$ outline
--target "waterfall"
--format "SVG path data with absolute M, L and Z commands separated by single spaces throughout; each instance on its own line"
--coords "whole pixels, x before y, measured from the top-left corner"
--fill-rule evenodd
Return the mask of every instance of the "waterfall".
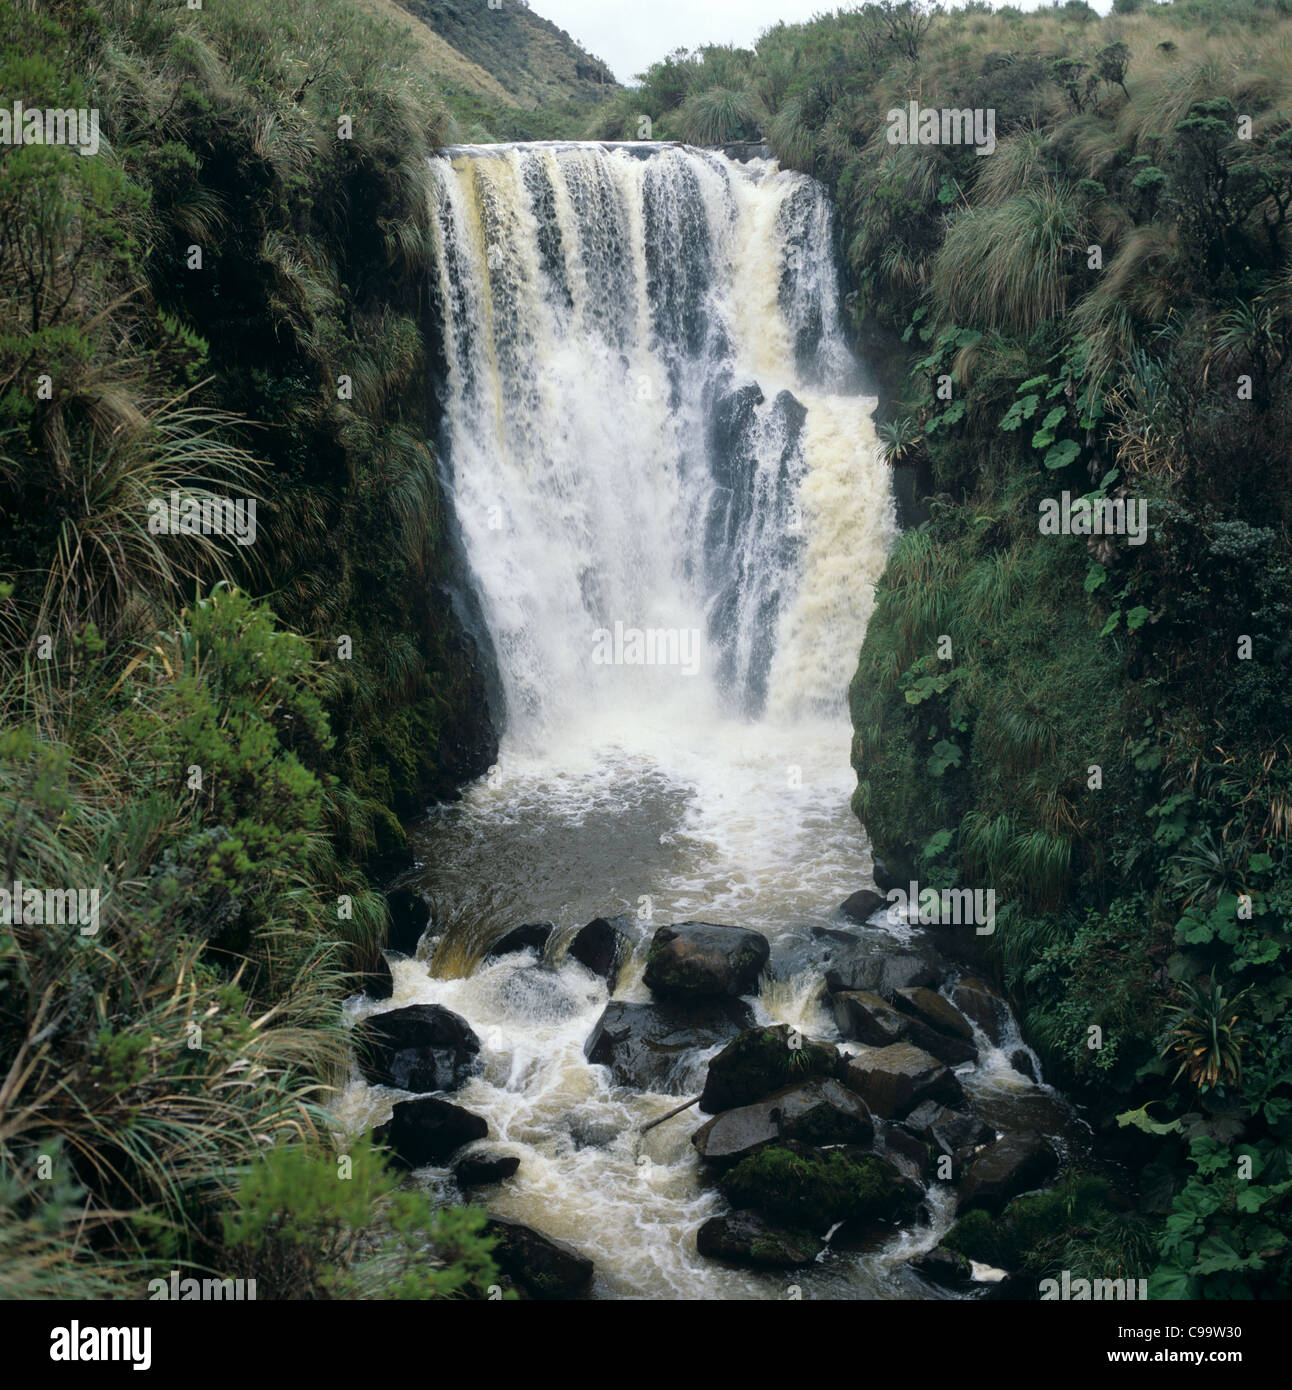
M 757 1018 L 832 1036 L 810 931 L 869 876 L 865 837 L 851 813 L 846 693 L 895 521 L 888 471 L 878 454 L 864 379 L 842 336 L 830 206 L 819 184 L 764 161 L 741 166 L 709 152 L 662 146 L 528 145 L 453 149 L 434 161 L 434 281 L 442 322 L 440 453 L 470 575 L 494 651 L 505 704 L 498 766 L 410 830 L 411 882 L 432 900 L 433 924 L 416 960 L 395 960 L 393 1006 L 437 1002 L 464 1016 L 481 1037 L 481 1069 L 453 1098 L 488 1121 L 490 1139 L 521 1160 L 518 1174 L 489 1194 L 489 1207 L 572 1242 L 595 1260 L 597 1296 L 777 1298 L 784 1292 L 778 1276 L 727 1268 L 698 1256 L 695 1230 L 722 1205 L 689 1144 L 692 1116 L 638 1132 L 678 1098 L 617 1087 L 583 1048 L 607 1002 L 606 987 L 563 953 L 571 933 L 594 917 L 619 915 L 637 950 L 615 987 L 615 999 L 648 1003 L 641 962 L 656 926 L 695 918 L 762 930 L 791 962 L 753 1004 Z M 815 1297 L 900 1297 L 893 1271 L 932 1227 L 869 1256 L 795 1272 Z M 353 1081 L 338 1105 L 348 1129 L 385 1121 L 398 1094 Z M 484 952 L 508 927 L 549 920 L 556 926 L 543 963 L 527 952 L 489 961 Z M 697 1090 L 711 1052 L 680 1054 L 670 1090 Z
M 697 725 L 732 716 L 783 721 L 840 713 L 894 522 L 888 470 L 878 455 L 869 399 L 841 332 L 831 208 L 820 184 L 763 160 L 741 166 L 715 153 L 669 146 L 523 145 L 456 148 L 434 162 L 434 273 L 443 320 L 443 448 L 457 520 L 496 656 L 505 700 L 505 747 L 538 751 L 569 728 L 634 728 L 667 717 Z M 615 632 L 655 634 L 659 651 L 612 642 Z

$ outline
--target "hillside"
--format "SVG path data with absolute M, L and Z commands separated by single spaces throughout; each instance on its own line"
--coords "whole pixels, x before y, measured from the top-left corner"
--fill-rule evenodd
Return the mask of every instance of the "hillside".
M 465 87 L 482 97 L 525 109 L 569 104 L 590 105 L 617 85 L 606 64 L 584 51 L 565 31 L 521 5 L 508 3 L 497 10 L 453 0 L 368 0 L 388 16 L 402 10 L 426 26 L 434 37 L 430 45 L 419 40 L 431 71 L 456 87 Z

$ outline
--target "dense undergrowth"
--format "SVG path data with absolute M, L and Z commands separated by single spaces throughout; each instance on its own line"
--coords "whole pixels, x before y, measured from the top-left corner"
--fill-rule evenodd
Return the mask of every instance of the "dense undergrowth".
M 0 929 L 0 1295 L 146 1297 L 147 1280 L 173 1268 L 259 1278 L 259 1297 L 455 1294 L 494 1277 L 476 1213 L 438 1213 L 397 1191 L 368 1149 L 339 1150 L 323 1107 L 346 1062 L 339 1002 L 375 960 L 388 912 L 364 868 L 402 849 L 401 816 L 489 763 L 481 674 L 445 592 L 454 579 L 435 460 L 424 356 L 429 223 L 427 155 L 456 128 L 401 37 L 350 4 L 231 0 L 194 12 L 181 3 L 0 2 L 0 91 L 30 107 L 97 109 L 102 142 L 92 157 L 64 145 L 12 145 L 0 159 L 0 705 L 0 883 L 99 894 L 93 923 L 14 921 Z M 149 502 L 171 496 L 256 500 L 255 543 L 150 531 Z
M 834 192 L 859 326 L 877 322 L 908 344 L 908 373 L 880 428 L 891 458 L 928 478 L 928 521 L 903 533 L 886 569 L 851 691 L 857 812 L 897 877 L 994 888 L 1000 906 L 984 964 L 1000 974 L 1050 1075 L 1088 1105 L 1131 1209 L 1099 1179 L 1070 1176 L 1069 1200 L 1048 1202 L 994 1238 L 1039 1277 L 1062 1266 L 1089 1277 L 1149 1277 L 1152 1296 L 1269 1297 L 1292 1293 L 1292 1026 L 1290 1022 L 1292 722 L 1286 688 L 1292 613 L 1292 7 L 1282 0 L 1119 3 L 1105 20 L 1079 2 L 1030 15 L 975 6 L 945 14 L 891 3 L 770 30 L 754 50 L 677 51 L 598 111 L 593 133 L 680 139 L 704 143 L 764 135 L 781 161 L 824 179 Z M 890 143 L 888 112 L 914 100 L 926 107 L 994 110 L 996 148 Z M 1040 533 L 1041 504 L 1062 495 L 1147 505 L 1148 538 Z

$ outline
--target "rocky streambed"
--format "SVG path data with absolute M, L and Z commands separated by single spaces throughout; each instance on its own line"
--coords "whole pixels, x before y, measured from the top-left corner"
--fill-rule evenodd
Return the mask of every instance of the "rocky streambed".
M 436 981 L 428 968 L 436 935 L 416 895 L 395 898 L 392 966 L 371 978 L 368 996 L 352 1002 L 357 1073 L 341 1104 L 343 1123 L 371 1125 L 391 1159 L 437 1199 L 486 1204 L 502 1277 L 524 1297 L 759 1297 L 814 1296 L 837 1297 L 1035 1296 L 997 1265 L 1019 1196 L 1048 1185 L 1083 1141 L 1082 1126 L 1062 1098 L 1045 1086 L 1004 1001 L 989 984 L 946 959 L 927 932 L 894 929 L 877 910 L 883 899 L 863 889 L 830 922 L 769 935 L 728 924 L 685 922 L 651 929 L 626 916 L 596 919 L 575 930 L 531 923 L 504 931 L 466 977 Z

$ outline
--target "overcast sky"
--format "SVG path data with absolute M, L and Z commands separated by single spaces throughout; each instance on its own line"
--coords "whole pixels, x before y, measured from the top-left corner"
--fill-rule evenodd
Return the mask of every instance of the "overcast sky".
M 713 43 L 729 43 L 750 48 L 763 31 L 780 20 L 790 23 L 804 21 L 821 12 L 831 12 L 839 6 L 826 0 L 531 0 L 531 9 L 565 29 L 583 48 L 607 62 L 620 82 L 625 82 L 680 45 L 690 48 Z M 1093 0 L 1093 8 L 1106 15 L 1113 0 Z M 1024 10 L 1037 8 L 1039 0 L 1015 0 Z

